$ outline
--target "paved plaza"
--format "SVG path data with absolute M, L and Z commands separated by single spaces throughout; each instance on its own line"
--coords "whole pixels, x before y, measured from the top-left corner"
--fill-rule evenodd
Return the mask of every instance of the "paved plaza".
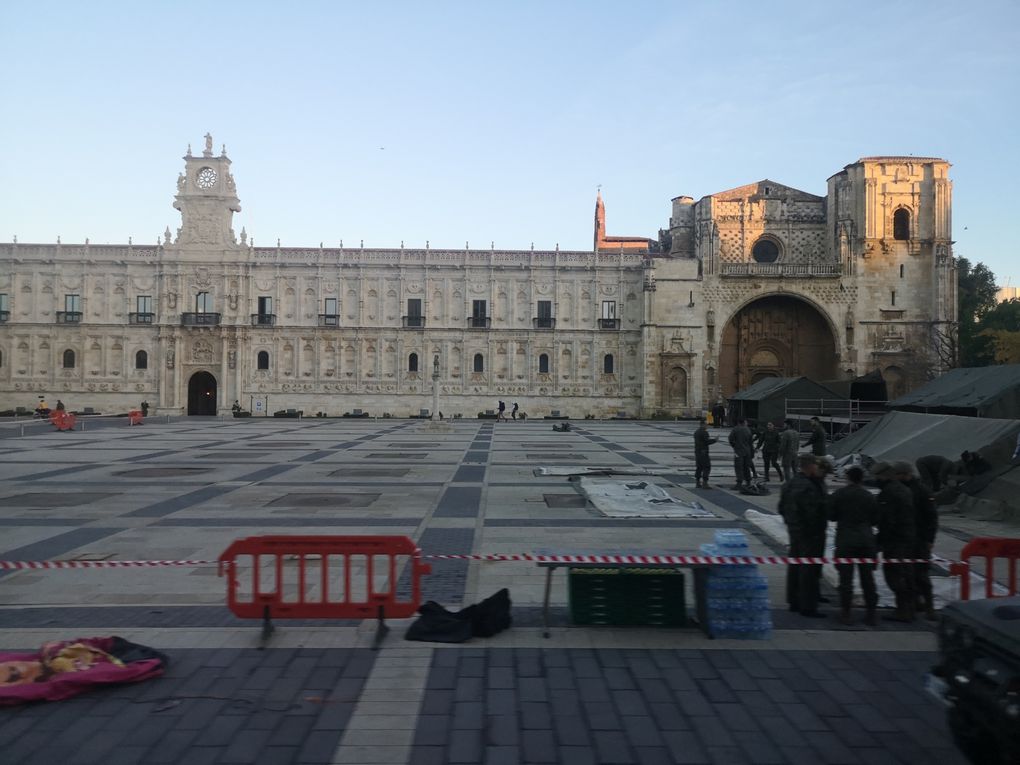
M 515 627 L 494 637 L 455 645 L 408 642 L 402 638 L 409 621 L 395 620 L 379 651 L 372 650 L 376 624 L 369 621 L 279 621 L 267 648 L 261 651 L 259 623 L 237 619 L 225 608 L 225 583 L 213 566 L 0 572 L 0 650 L 33 650 L 50 640 L 115 634 L 160 650 L 171 660 L 161 679 L 99 690 L 69 701 L 0 709 L 0 761 L 7 765 L 175 763 L 345 763 L 596 763 L 610 765 L 637 763 L 962 763 L 944 724 L 944 711 L 922 688 L 923 675 L 936 658 L 931 624 L 868 628 L 790 614 L 783 603 L 783 566 L 762 567 L 769 582 L 775 628 L 769 641 L 710 640 L 696 629 L 570 626 L 566 574 L 553 576 L 551 636 L 543 638 L 540 620 L 546 573 L 532 563 L 432 560 L 423 595 L 453 609 L 510 588 Z M 773 513 L 777 498 L 694 489 L 693 423 L 574 421 L 571 432 L 553 432 L 549 422 L 453 421 L 448 432 L 434 432 L 418 420 L 151 418 L 137 428 L 117 418 L 87 422 L 85 431 L 57 432 L 45 424 L 0 423 L 0 558 L 7 560 L 214 560 L 237 537 L 267 534 L 382 534 L 411 536 L 426 555 L 663 550 L 693 553 L 719 529 L 745 529 L 754 555 L 780 552 L 773 542 L 743 519 L 745 509 Z M 715 518 L 610 519 L 599 514 L 564 476 L 535 476 L 539 466 L 666 468 L 647 479 L 681 500 L 698 500 Z M 713 448 L 715 484 L 730 485 L 734 470 L 723 437 Z M 940 536 L 937 552 L 953 558 L 968 536 L 963 520 Z

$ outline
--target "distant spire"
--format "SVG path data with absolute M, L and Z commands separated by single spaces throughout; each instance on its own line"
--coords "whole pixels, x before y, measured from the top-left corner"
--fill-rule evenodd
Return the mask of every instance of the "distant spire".
M 605 236 L 606 227 L 605 222 L 605 206 L 601 194 L 601 185 L 599 185 L 597 191 L 597 196 L 595 210 L 594 233 L 594 239 L 593 250 L 598 251 L 601 243 Z

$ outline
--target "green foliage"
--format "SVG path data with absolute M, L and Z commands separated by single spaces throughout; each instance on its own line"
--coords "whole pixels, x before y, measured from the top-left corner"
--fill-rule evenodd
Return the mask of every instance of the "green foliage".
M 993 337 L 981 334 L 985 327 L 983 323 L 986 316 L 996 308 L 995 294 L 997 290 L 995 276 L 987 266 L 981 263 L 971 264 L 967 258 L 959 258 L 957 262 L 958 284 L 959 345 L 961 366 L 983 366 L 995 363 L 995 353 Z
M 994 363 L 1003 364 L 1015 364 L 1020 363 L 1020 300 L 1014 299 L 999 304 L 984 314 L 980 323 L 981 328 L 980 337 L 990 343 Z

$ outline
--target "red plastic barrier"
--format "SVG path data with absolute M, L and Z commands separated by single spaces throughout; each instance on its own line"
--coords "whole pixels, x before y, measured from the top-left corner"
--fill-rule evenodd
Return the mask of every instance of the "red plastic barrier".
M 129 426 L 138 425 L 142 424 L 143 418 L 142 412 L 139 410 L 132 410 L 128 412 L 128 416 Z
M 961 551 L 960 561 L 949 565 L 950 575 L 961 575 L 960 592 L 961 600 L 970 600 L 970 558 L 985 558 L 985 566 L 983 574 L 985 580 L 985 598 L 997 597 L 994 593 L 995 581 L 995 564 L 997 559 L 1005 559 L 1007 563 L 1007 587 L 1009 597 L 1018 594 L 1018 581 L 1017 562 L 1020 558 L 1020 539 L 1012 538 L 995 538 L 984 537 L 971 539 Z
M 50 422 L 56 427 L 58 431 L 70 431 L 74 429 L 76 422 L 76 416 L 72 413 L 62 410 L 55 410 L 50 413 Z
M 430 573 L 430 566 L 421 561 L 420 551 L 410 538 L 402 536 L 279 536 L 244 537 L 233 542 L 219 557 L 219 574 L 228 576 L 228 606 L 235 615 L 244 618 L 265 618 L 268 631 L 270 617 L 323 619 L 406 618 L 415 614 L 421 602 L 421 576 Z M 406 557 L 410 575 L 410 599 L 399 600 L 396 591 L 399 557 Z

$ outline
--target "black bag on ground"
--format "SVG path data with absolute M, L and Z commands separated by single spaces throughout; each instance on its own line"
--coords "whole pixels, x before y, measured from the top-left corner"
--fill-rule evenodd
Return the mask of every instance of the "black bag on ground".
M 406 640 L 430 642 L 455 643 L 464 642 L 473 637 L 490 637 L 510 627 L 512 622 L 510 611 L 511 602 L 508 589 L 504 588 L 481 602 L 470 606 L 455 613 L 448 610 L 434 601 L 428 601 L 418 609 L 420 616 L 410 625 L 405 636 Z

